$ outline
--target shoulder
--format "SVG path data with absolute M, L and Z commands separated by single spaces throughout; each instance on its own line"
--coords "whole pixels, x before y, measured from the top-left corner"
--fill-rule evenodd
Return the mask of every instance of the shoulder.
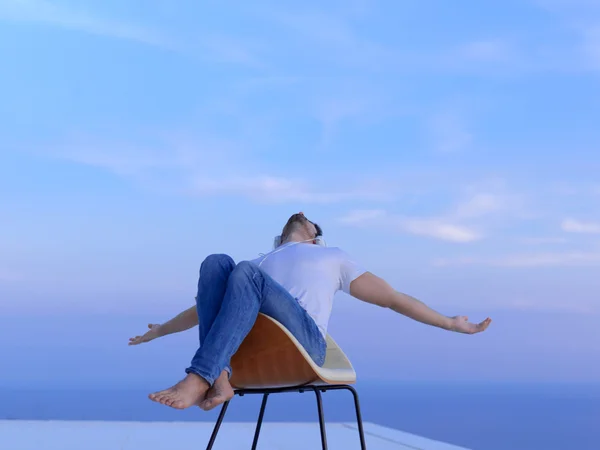
M 329 255 L 333 258 L 335 258 L 341 260 L 346 260 L 351 259 L 349 255 L 349 254 L 339 247 L 326 247 L 322 249 Z
M 348 254 L 347 253 L 346 251 L 339 247 L 325 247 L 328 249 L 337 254 L 344 255 Z
M 260 263 L 265 257 L 264 253 L 263 255 L 262 253 L 259 257 L 252 259 L 246 260 L 249 262 L 256 264 Z

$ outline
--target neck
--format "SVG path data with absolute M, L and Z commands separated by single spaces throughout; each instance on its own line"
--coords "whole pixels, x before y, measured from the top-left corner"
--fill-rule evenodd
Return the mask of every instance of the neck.
M 286 240 L 282 241 L 282 245 L 287 243 L 294 242 L 299 242 L 308 240 L 311 238 L 300 232 L 294 232 L 290 234 Z

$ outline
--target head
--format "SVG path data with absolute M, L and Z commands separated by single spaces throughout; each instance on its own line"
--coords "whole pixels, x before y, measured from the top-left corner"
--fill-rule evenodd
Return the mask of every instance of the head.
M 315 223 L 307 219 L 301 211 L 300 213 L 294 214 L 289 218 L 281 233 L 281 243 L 284 243 L 292 241 L 307 241 L 322 236 L 322 229 Z

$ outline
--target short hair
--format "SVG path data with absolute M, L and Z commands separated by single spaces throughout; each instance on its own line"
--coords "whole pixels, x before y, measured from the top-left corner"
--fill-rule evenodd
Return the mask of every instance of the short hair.
M 323 231 L 319 225 L 307 219 L 303 214 L 298 213 L 292 215 L 288 220 L 283 229 L 281 235 L 281 240 L 283 241 L 287 239 L 291 233 L 298 229 L 302 225 L 307 222 L 309 222 L 314 225 L 317 233 L 315 237 L 323 236 Z
M 317 234 L 315 235 L 318 237 L 322 236 L 323 234 L 321 227 L 317 224 L 313 222 L 310 222 L 315 226 Z

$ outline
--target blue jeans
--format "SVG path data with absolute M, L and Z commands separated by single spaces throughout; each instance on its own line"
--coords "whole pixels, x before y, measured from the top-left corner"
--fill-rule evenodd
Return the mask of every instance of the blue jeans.
M 208 256 L 202 263 L 199 276 L 196 306 L 199 322 L 199 333 L 200 345 L 185 373 L 195 373 L 212 385 L 224 369 L 231 373 L 230 360 L 252 328 L 260 312 L 278 321 L 293 334 L 318 366 L 322 366 L 325 360 L 326 342 L 315 322 L 292 295 L 255 264 L 248 261 L 243 261 L 236 265 L 231 257 L 217 254 Z

